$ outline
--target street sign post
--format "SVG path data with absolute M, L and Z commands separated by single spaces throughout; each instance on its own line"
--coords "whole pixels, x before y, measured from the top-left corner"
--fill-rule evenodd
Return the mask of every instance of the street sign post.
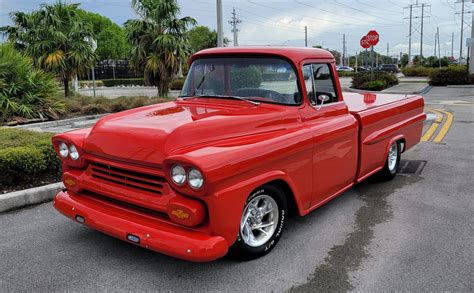
M 360 41 L 360 46 L 365 49 L 365 53 L 364 64 L 365 68 L 367 68 L 367 62 L 368 54 L 368 50 L 367 50 L 370 46 L 370 45 L 367 39 L 367 36 L 363 36 Z
M 373 30 L 371 30 L 367 33 L 366 37 L 367 41 L 371 47 L 371 73 L 373 76 L 373 70 L 374 62 L 373 58 L 374 52 L 374 46 L 378 44 L 380 37 L 377 31 Z

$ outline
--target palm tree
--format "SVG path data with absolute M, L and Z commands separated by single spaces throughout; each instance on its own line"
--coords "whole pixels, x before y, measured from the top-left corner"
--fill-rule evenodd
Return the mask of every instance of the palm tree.
M 132 0 L 132 7 L 140 17 L 140 19 L 129 20 L 125 23 L 125 27 L 128 39 L 131 45 L 131 63 L 134 69 L 138 72 L 144 72 L 144 76 L 147 83 L 158 86 L 158 95 L 166 96 L 169 90 L 169 86 L 173 78 L 179 71 L 186 58 L 189 54 L 189 49 L 186 31 L 188 27 L 197 23 L 193 18 L 189 17 L 178 18 L 180 10 L 176 0 Z
M 45 4 L 41 5 L 39 10 L 30 13 L 16 12 L 11 14 L 13 25 L 9 26 L 1 27 L 0 31 L 7 35 L 9 41 L 14 43 L 16 48 L 23 51 L 32 58 L 36 67 L 54 73 L 60 77 L 64 85 L 65 95 L 69 96 L 69 82 L 74 75 L 82 73 L 92 67 L 97 57 L 88 41 L 94 37 L 91 25 L 84 22 L 79 13 L 79 4 L 67 4 L 59 1 L 54 4 Z

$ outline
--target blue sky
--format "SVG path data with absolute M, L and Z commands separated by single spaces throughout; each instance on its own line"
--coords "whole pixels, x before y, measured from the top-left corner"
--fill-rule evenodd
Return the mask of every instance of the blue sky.
M 416 0 L 388 0 L 384 1 L 368 0 L 334 0 L 330 1 L 304 0 L 273 1 L 269 0 L 223 0 L 224 30 L 226 37 L 232 39 L 231 28 L 228 23 L 233 7 L 237 12 L 237 16 L 243 21 L 239 26 L 239 45 L 281 45 L 304 46 L 304 26 L 308 26 L 309 45 L 320 45 L 338 50 L 342 50 L 342 34 L 346 34 L 348 53 L 352 54 L 361 50 L 358 39 L 370 29 L 376 29 L 382 37 L 376 50 L 386 55 L 388 42 L 391 56 L 408 51 L 408 22 L 409 10 L 403 8 L 410 4 L 415 4 Z M 424 3 L 430 5 L 425 9 L 424 56 L 433 54 L 436 26 L 440 27 L 441 54 L 451 55 L 451 33 L 455 32 L 454 43 L 454 55 L 458 57 L 461 20 L 459 14 L 462 4 L 456 4 L 454 0 L 419 0 L 419 4 Z M 80 2 L 83 9 L 102 14 L 121 24 L 128 19 L 136 17 L 130 6 L 130 0 L 83 0 L 67 2 Z M 215 0 L 177 0 L 181 6 L 183 16 L 193 16 L 200 24 L 216 29 L 216 15 Z M 48 0 L 0 0 L 0 26 L 9 24 L 8 13 L 15 10 L 30 11 L 38 8 L 39 4 L 55 2 Z M 412 46 L 413 54 L 419 53 L 420 41 L 420 18 L 413 20 Z M 470 35 L 471 14 L 465 14 L 465 38 Z M 466 11 L 474 10 L 474 5 L 467 0 Z M 413 16 L 421 16 L 421 7 L 413 11 Z

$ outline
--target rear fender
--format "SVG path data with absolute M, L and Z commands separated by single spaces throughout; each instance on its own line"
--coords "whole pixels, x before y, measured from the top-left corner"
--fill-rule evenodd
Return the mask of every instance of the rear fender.
M 384 166 L 388 158 L 388 154 L 390 147 L 393 143 L 402 140 L 404 141 L 406 140 L 405 137 L 401 134 L 391 138 L 388 142 L 388 143 L 385 148 L 385 160 L 383 162 L 384 165 L 382 167 Z M 406 142 L 404 142 L 405 146 L 403 147 L 406 147 Z M 404 150 L 400 150 L 401 153 Z

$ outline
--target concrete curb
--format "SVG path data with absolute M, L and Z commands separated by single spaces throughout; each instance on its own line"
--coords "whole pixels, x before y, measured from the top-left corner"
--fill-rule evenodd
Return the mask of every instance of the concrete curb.
M 17 209 L 31 205 L 38 204 L 50 201 L 53 199 L 57 192 L 64 188 L 63 182 L 58 182 L 60 183 L 55 183 L 38 187 L 17 191 L 4 194 L 0 194 L 0 213 Z
M 415 91 L 405 92 L 390 91 L 391 89 L 392 88 L 388 88 L 383 91 L 374 91 L 362 90 L 354 89 L 349 87 L 343 88 L 344 91 L 358 93 L 371 93 L 378 94 L 376 93 L 395 94 L 419 94 L 424 93 L 430 89 L 431 89 L 431 85 L 427 85 L 421 89 Z
M 474 84 L 472 85 L 447 85 L 447 88 L 474 88 Z

